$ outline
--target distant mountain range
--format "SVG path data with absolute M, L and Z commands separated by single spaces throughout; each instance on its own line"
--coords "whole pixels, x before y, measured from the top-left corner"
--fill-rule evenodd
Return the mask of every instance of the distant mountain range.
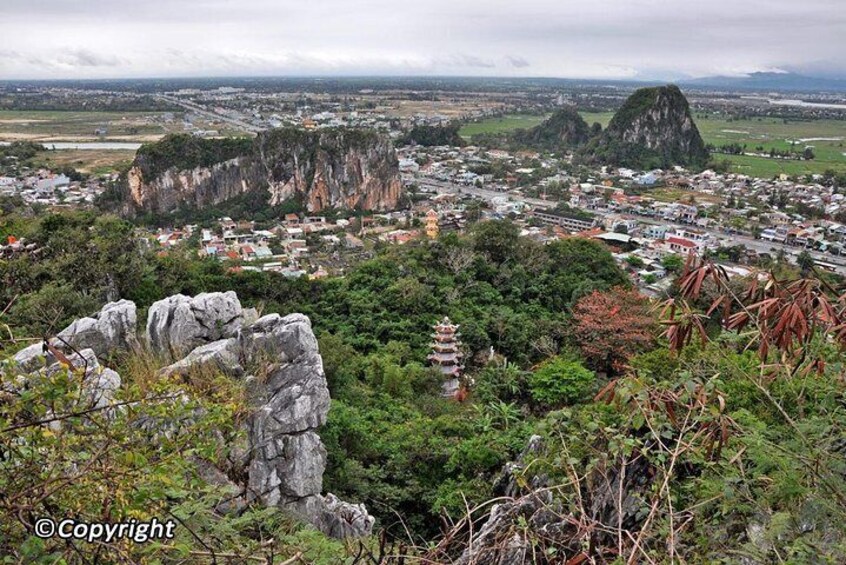
M 830 78 L 810 77 L 792 73 L 759 72 L 742 77 L 736 77 L 718 76 L 678 81 L 680 85 L 696 88 L 711 88 L 729 90 L 774 91 L 817 92 L 821 91 L 846 92 L 846 80 Z

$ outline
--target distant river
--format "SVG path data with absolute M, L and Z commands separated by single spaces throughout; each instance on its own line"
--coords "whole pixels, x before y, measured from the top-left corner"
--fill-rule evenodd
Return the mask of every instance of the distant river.
M 141 147 L 142 143 L 124 142 L 39 142 L 48 149 L 65 150 L 136 150 Z M 6 142 L 0 141 L 0 145 L 10 145 L 10 142 Z
M 846 104 L 830 103 L 820 103 L 808 102 L 800 100 L 782 99 L 775 100 L 773 99 L 768 99 L 769 103 L 775 105 L 792 106 L 797 107 L 814 108 L 837 109 L 846 109 Z

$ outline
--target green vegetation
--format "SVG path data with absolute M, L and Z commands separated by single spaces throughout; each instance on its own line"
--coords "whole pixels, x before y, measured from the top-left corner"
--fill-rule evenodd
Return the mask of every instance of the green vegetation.
M 179 110 L 179 106 L 161 100 L 148 95 L 134 96 L 116 96 L 110 95 L 77 97 L 57 95 L 49 93 L 28 93 L 30 94 L 4 95 L 0 94 L 0 110 L 11 111 L 21 111 L 60 112 L 77 111 L 83 107 L 86 111 L 111 112 L 161 112 Z
M 846 122 L 838 120 L 811 120 L 805 121 L 768 118 L 731 119 L 711 114 L 698 116 L 697 123 L 706 142 L 718 146 L 732 144 L 741 145 L 744 153 L 767 154 L 771 151 L 803 153 L 806 147 L 813 147 L 814 160 L 792 160 L 744 155 L 714 155 L 720 159 L 725 158 L 733 164 L 732 170 L 739 173 L 768 178 L 781 174 L 796 176 L 818 173 L 822 175 L 827 169 L 846 173 Z
M 574 208 L 565 202 L 561 202 L 550 212 L 556 215 L 563 217 L 568 218 L 586 221 L 590 221 L 594 220 L 596 216 L 592 213 L 580 208 Z
M 397 142 L 401 144 L 416 144 L 424 146 L 460 146 L 464 145 L 464 140 L 459 134 L 460 123 L 441 126 L 416 125 Z
M 158 122 L 162 117 L 162 112 L 153 112 L 145 113 L 110 111 L 0 110 L 0 136 L 9 139 L 30 139 L 35 141 L 58 140 L 77 141 L 81 139 L 96 141 L 101 137 L 96 134 L 96 130 L 104 127 L 108 130 L 107 137 L 118 138 L 122 140 L 133 139 L 141 140 L 161 136 L 167 132 L 165 125 Z
M 539 125 L 527 130 L 517 130 L 513 135 L 514 142 L 531 148 L 557 152 L 575 148 L 587 142 L 591 135 L 590 127 L 574 109 L 567 107 L 556 111 L 553 115 Z
M 578 361 L 560 357 L 555 357 L 541 364 L 530 376 L 528 382 L 532 398 L 542 405 L 555 407 L 583 402 L 594 391 L 596 380 L 594 374 L 588 370 Z
M 198 167 L 208 167 L 246 154 L 253 147 L 253 140 L 249 138 L 206 139 L 186 134 L 171 134 L 154 143 L 145 144 L 138 151 L 136 155 L 136 163 L 141 167 L 145 177 L 154 178 L 169 169 L 186 170 Z
M 116 295 L 137 301 L 142 319 L 151 302 L 176 293 L 235 290 L 244 304 L 269 312 L 307 313 L 317 334 L 333 401 L 327 424 L 320 432 L 330 456 L 323 487 L 349 500 L 366 503 L 387 533 L 385 551 L 435 563 L 454 562 L 467 545 L 466 513 L 482 519 L 491 508 L 471 509 L 504 493 L 499 474 L 535 434 L 542 442 L 516 469 L 512 488 L 523 494 L 544 476 L 554 499 L 544 512 L 514 518 L 503 539 L 522 533 L 536 555 L 612 563 L 616 559 L 700 563 L 738 562 L 841 563 L 846 559 L 846 483 L 842 430 L 846 428 L 841 329 L 845 314 L 832 289 L 838 283 L 769 281 L 747 294 L 705 263 L 676 283 L 663 322 L 670 331 L 659 339 L 655 304 L 634 292 L 602 243 L 575 238 L 543 246 L 522 237 L 509 222 L 481 222 L 466 237 L 453 234 L 385 249 L 341 278 L 312 281 L 256 272 L 234 273 L 187 250 L 175 249 L 165 255 L 139 250 L 131 225 L 113 217 L 74 213 L 23 218 L 14 203 L 5 202 L 0 234 L 28 237 L 41 251 L 0 261 L 4 358 L 27 338 L 48 335 Z M 271 558 L 278 564 L 301 550 L 307 562 L 336 563 L 379 546 L 378 538 L 344 546 L 265 509 L 250 508 L 240 515 L 221 515 L 210 510 L 227 495 L 197 472 L 196 460 L 227 461 L 234 455 L 245 411 L 243 382 L 209 371 L 187 381 L 159 377 L 156 360 L 135 353 L 112 361 L 124 380 L 119 397 L 128 407 L 111 415 L 70 417 L 59 427 L 40 426 L 39 421 L 75 408 L 82 381 L 71 371 L 31 380 L 28 390 L 11 402 L 5 386 L 0 401 L 0 492 L 0 551 L 21 562 L 90 562 L 96 553 L 102 561 L 199 561 L 209 554 Z M 25 526 L 39 514 L 111 519 L 177 516 L 178 538 L 167 544 L 69 547 L 59 540 L 38 540 Z M 464 403 L 440 398 L 440 374 L 424 366 L 432 324 L 445 314 L 461 325 L 468 374 L 476 381 Z M 140 417 L 155 422 L 186 422 L 177 434 L 153 434 L 128 422 Z M 535 519 L 558 516 L 560 527 L 539 531 Z M 751 305 L 763 299 L 774 306 L 763 311 Z M 597 522 L 606 527 L 583 530 L 584 524 Z
M 464 138 L 468 140 L 479 134 L 499 134 L 511 132 L 518 129 L 529 129 L 538 125 L 546 119 L 546 116 L 523 114 L 512 114 L 499 117 L 486 118 L 478 121 L 465 123 L 458 132 Z

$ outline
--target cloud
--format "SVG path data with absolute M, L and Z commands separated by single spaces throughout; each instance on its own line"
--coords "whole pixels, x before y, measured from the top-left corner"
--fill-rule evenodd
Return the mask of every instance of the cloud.
M 269 0 L 0 0 L 0 20 L 5 24 L 0 43 L 0 78 L 58 78 L 272 74 L 417 74 L 535 76 L 606 78 L 740 74 L 772 68 L 846 72 L 835 53 L 846 53 L 846 13 L 839 0 L 712 0 L 708 3 L 677 0 L 521 0 L 432 0 L 405 4 L 390 0 L 321 0 L 317 2 Z
M 58 56 L 57 60 L 60 64 L 73 67 L 118 67 L 122 62 L 118 57 L 100 54 L 84 49 L 69 49 Z
M 436 57 L 433 61 L 434 65 L 439 66 L 473 69 L 491 69 L 496 67 L 494 62 L 475 55 L 470 55 L 461 53 Z
M 530 64 L 525 58 L 517 56 L 505 55 L 505 60 L 507 64 L 514 68 L 526 68 L 530 66 Z

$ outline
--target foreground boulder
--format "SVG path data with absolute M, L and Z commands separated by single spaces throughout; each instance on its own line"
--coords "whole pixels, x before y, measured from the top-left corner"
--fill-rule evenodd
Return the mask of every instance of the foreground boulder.
M 50 345 L 64 351 L 71 353 L 85 349 L 91 350 L 96 357 L 107 357 L 119 351 L 127 351 L 136 349 L 138 345 L 136 334 L 137 317 L 135 304 L 127 299 L 106 304 L 96 315 L 78 319 L 57 334 L 57 337 L 50 340 Z M 28 373 L 57 361 L 49 353 L 43 342 L 39 341 L 20 351 L 12 358 L 19 370 Z
M 255 409 L 249 423 L 249 433 L 252 456 L 249 466 L 249 482 L 248 497 L 260 499 L 264 504 L 282 507 L 288 512 L 310 523 L 328 535 L 341 538 L 366 536 L 371 532 L 374 520 L 363 507 L 344 503 L 333 496 L 321 497 L 323 473 L 326 465 L 326 450 L 315 430 L 325 423 L 330 404 L 329 392 L 317 343 L 308 318 L 299 314 L 283 317 L 273 314 L 262 318 L 240 334 L 244 362 L 248 365 L 270 368 L 264 378 L 254 377 L 250 382 L 250 393 Z
M 274 314 L 265 316 L 248 325 L 243 324 L 243 312 L 233 292 L 189 298 L 179 295 L 154 304 L 150 311 L 147 327 L 149 344 L 155 353 L 159 346 L 167 356 L 184 349 L 187 345 L 214 339 L 198 346 L 160 372 L 167 375 L 183 375 L 212 368 L 245 380 L 253 411 L 247 422 L 248 445 L 245 459 L 240 466 L 245 472 L 244 503 L 254 502 L 277 507 L 336 538 L 360 537 L 371 533 L 374 520 L 362 505 L 348 504 L 331 495 L 321 496 L 327 453 L 316 430 L 325 423 L 330 404 L 330 398 L 317 341 L 308 318 L 300 314 L 285 316 Z M 206 469 L 205 474 L 224 484 L 222 474 Z M 232 504 L 230 509 L 237 510 L 241 505 Z
M 146 326 L 146 341 L 152 355 L 172 361 L 158 373 L 168 377 L 190 377 L 192 373 L 213 370 L 244 381 L 252 411 L 246 423 L 246 445 L 229 446 L 236 457 L 219 468 L 208 461 L 196 460 L 199 475 L 229 494 L 217 507 L 218 511 L 240 512 L 249 502 L 275 507 L 308 523 L 328 535 L 339 538 L 369 536 L 375 521 L 363 505 L 348 504 L 331 495 L 321 495 L 327 454 L 317 430 L 325 423 L 331 401 L 316 338 L 307 316 L 271 314 L 258 319 L 255 311 L 245 311 L 234 292 L 201 294 L 195 297 L 175 295 L 151 305 Z M 97 357 L 111 357 L 114 352 L 135 347 L 135 305 L 127 300 L 109 304 L 94 317 L 77 320 L 62 332 L 63 340 L 51 340 L 57 358 L 39 342 L 19 352 L 13 359 L 23 387 L 29 379 L 65 369 L 67 360 L 84 379 L 82 400 L 88 407 L 109 409 L 122 382 L 117 373 L 101 365 Z M 134 423 L 151 431 L 151 437 L 176 431 L 181 422 L 145 419 Z
M 56 359 L 52 354 L 41 354 L 41 344 L 37 344 L 21 352 L 37 348 L 39 355 L 26 359 L 16 365 L 18 370 L 27 365 L 34 368 L 25 375 L 15 380 L 16 391 L 21 391 L 27 389 L 31 380 L 46 377 L 51 377 L 62 371 L 68 370 L 76 373 L 82 382 L 78 408 L 83 411 L 105 409 L 112 404 L 121 385 L 121 379 L 118 373 L 109 368 L 101 366 L 94 350 L 90 348 L 71 353 L 61 360 Z
M 193 298 L 179 294 L 154 303 L 149 310 L 146 328 L 147 343 L 152 351 L 172 359 L 179 359 L 197 347 L 215 341 L 235 336 L 243 325 L 243 310 L 236 294 L 230 290 L 229 292 L 202 293 Z
M 136 333 L 137 318 L 135 303 L 128 300 L 121 300 L 107 304 L 93 317 L 82 318 L 75 321 L 69 326 L 57 334 L 60 343 L 67 343 L 78 349 L 91 349 L 99 357 L 105 357 L 117 349 L 128 350 L 135 348 L 137 344 Z

